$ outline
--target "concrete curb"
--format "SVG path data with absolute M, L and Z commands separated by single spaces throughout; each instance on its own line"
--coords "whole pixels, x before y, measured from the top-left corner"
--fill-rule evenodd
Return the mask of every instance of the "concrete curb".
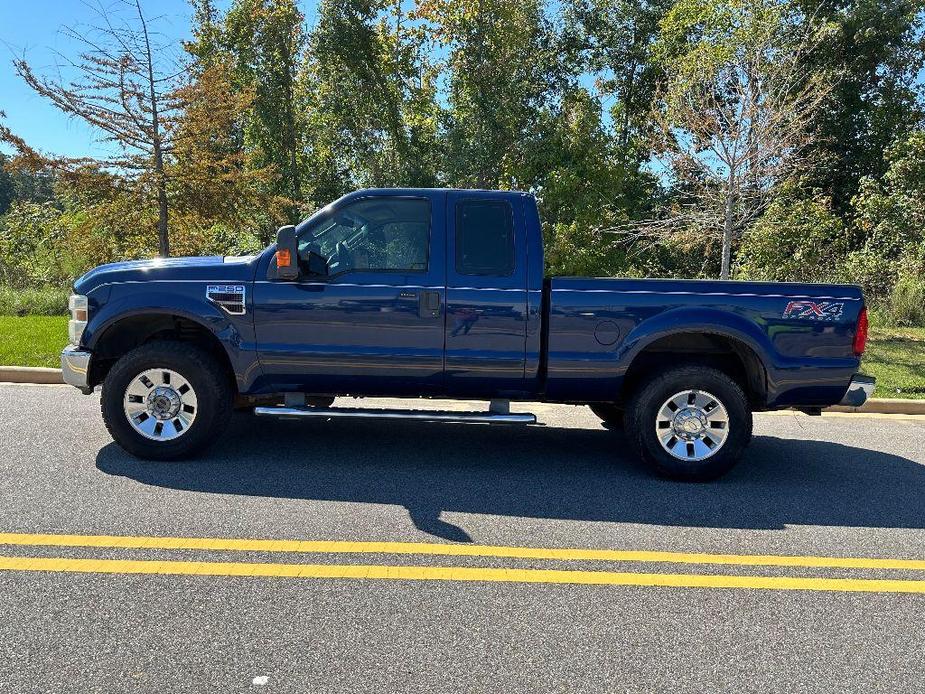
M 835 406 L 825 409 L 831 412 L 870 414 L 925 415 L 925 400 L 875 398 L 868 401 L 860 408 L 840 406 Z M 0 366 L 0 382 L 34 384 L 63 384 L 61 369 L 37 367 Z
M 825 411 L 855 413 L 895 414 L 906 415 L 925 415 L 925 400 L 919 400 L 892 398 L 873 398 L 860 407 L 834 406 L 826 409 Z
M 0 366 L 0 382 L 39 384 L 64 384 L 61 369 L 40 367 Z

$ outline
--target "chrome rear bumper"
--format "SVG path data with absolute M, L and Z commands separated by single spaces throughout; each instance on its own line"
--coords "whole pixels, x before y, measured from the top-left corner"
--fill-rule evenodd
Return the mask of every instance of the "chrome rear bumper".
M 92 388 L 89 384 L 89 372 L 92 354 L 73 345 L 69 345 L 61 352 L 61 361 L 62 377 L 65 383 L 76 387 L 86 394 L 92 392 Z
M 865 403 L 873 394 L 876 381 L 874 377 L 864 375 L 860 374 L 856 374 L 852 379 L 850 384 L 844 396 L 839 404 L 843 406 L 859 407 Z

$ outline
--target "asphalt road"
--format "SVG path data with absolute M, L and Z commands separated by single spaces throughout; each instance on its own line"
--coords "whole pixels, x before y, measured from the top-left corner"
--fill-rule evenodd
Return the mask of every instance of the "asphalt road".
M 86 397 L 67 387 L 0 385 L 0 652 L 0 692 L 404 692 L 669 691 L 673 692 L 922 691 L 925 673 L 925 567 L 860 562 L 845 569 L 819 557 L 925 560 L 925 419 L 854 416 L 758 415 L 754 442 L 742 464 L 722 480 L 704 486 L 655 479 L 626 453 L 622 434 L 605 430 L 587 408 L 534 406 L 543 426 L 520 428 L 390 422 L 279 422 L 236 415 L 226 438 L 199 461 L 168 464 L 136 462 L 111 442 L 100 420 L 98 395 Z M 409 553 L 398 545 L 339 545 L 295 551 L 291 545 L 178 546 L 178 537 L 420 544 L 421 553 Z M 615 550 L 614 560 L 571 553 L 522 557 L 513 548 Z M 714 582 L 741 580 L 741 587 L 664 587 L 679 574 Z M 366 565 L 421 568 L 417 578 L 383 567 L 380 578 L 348 578 Z M 73 547 L 63 536 L 131 536 L 133 548 L 104 537 Z M 819 589 L 814 579 L 835 579 L 839 585 L 867 585 L 863 592 Z M 604 576 L 612 585 L 576 584 L 572 576 Z M 756 566 L 725 555 L 760 555 Z M 478 557 L 463 554 L 472 546 L 491 546 Z M 789 566 L 761 556 L 796 556 Z M 770 577 L 771 588 L 754 588 L 757 577 Z M 666 552 L 672 555 L 628 555 L 620 551 Z M 230 575 L 244 566 L 260 575 Z M 456 580 L 471 568 L 476 580 Z

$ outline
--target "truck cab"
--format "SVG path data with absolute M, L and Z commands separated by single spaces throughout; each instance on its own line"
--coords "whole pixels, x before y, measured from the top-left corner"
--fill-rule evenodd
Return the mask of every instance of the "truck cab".
M 252 299 L 255 336 L 262 374 L 255 388 L 403 396 L 525 397 L 538 391 L 543 263 L 542 246 L 532 196 L 511 192 L 434 190 L 405 191 L 375 190 L 354 192 L 320 211 L 295 228 L 297 277 L 282 282 L 276 272 L 276 253 L 265 253 L 257 267 Z

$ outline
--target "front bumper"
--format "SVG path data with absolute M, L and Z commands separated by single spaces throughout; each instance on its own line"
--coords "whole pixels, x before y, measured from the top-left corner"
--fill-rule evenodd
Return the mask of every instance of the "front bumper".
M 86 394 L 92 392 L 92 388 L 89 383 L 89 374 L 92 354 L 73 345 L 69 345 L 61 352 L 61 361 L 62 375 L 64 382 L 76 387 Z
M 843 398 L 839 404 L 843 406 L 859 407 L 865 403 L 873 394 L 875 388 L 876 378 L 860 374 L 856 374 L 852 379 L 850 384 Z

